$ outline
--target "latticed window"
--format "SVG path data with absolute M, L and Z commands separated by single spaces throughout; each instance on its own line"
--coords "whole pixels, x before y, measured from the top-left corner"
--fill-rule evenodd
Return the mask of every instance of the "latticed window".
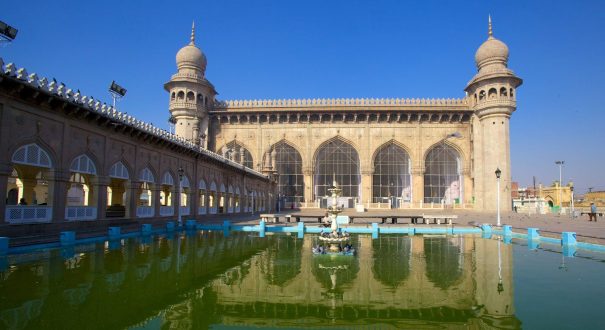
M 224 147 L 222 151 L 224 156 L 229 159 L 233 161 L 244 165 L 249 168 L 253 168 L 253 159 L 251 154 L 246 148 L 239 144 L 235 141 L 231 141 Z
M 276 169 L 279 175 L 278 188 L 279 194 L 284 197 L 285 201 L 294 202 L 299 202 L 303 200 L 304 192 L 304 177 L 302 171 L 302 160 L 301 156 L 297 150 L 283 141 L 278 143 L 274 146 L 276 153 Z
M 372 188 L 374 202 L 386 202 L 392 197 L 400 198 L 404 201 L 411 201 L 410 160 L 409 156 L 405 150 L 394 144 L 390 144 L 381 148 L 374 159 L 373 190 Z
M 328 189 L 332 186 L 334 178 L 342 189 L 342 197 L 359 197 L 360 171 L 358 152 L 349 144 L 339 139 L 333 139 L 320 148 L 317 154 L 315 169 L 315 197 L 321 197 L 329 195 Z
M 425 162 L 424 189 L 424 198 L 425 202 L 441 203 L 442 201 L 446 204 L 460 203 L 461 198 L 461 185 L 460 164 L 459 155 L 457 151 L 451 147 L 444 144 L 442 144 L 433 148 L 427 155 Z

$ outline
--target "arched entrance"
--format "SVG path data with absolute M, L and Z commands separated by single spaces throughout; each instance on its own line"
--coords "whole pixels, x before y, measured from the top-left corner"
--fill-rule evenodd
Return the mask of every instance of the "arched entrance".
M 129 214 L 129 196 L 127 186 L 129 182 L 129 172 L 125 165 L 120 160 L 110 168 L 109 174 L 110 182 L 107 191 L 107 204 L 106 217 L 110 218 L 113 217 L 125 217 L 126 214 Z
M 140 188 L 138 190 L 138 197 L 136 215 L 141 218 L 146 217 L 153 217 L 155 213 L 154 200 L 155 178 L 153 174 L 149 168 L 144 168 L 141 172 L 139 178 L 141 182 Z
M 207 189 L 205 181 L 203 180 L 204 179 L 200 180 L 198 185 L 199 193 L 198 214 L 201 215 L 205 215 L 207 212 Z
M 169 172 L 165 172 L 162 178 L 160 196 L 160 216 L 174 216 L 174 203 L 173 199 L 174 183 L 174 178 Z
M 37 144 L 33 143 L 18 148 L 13 154 L 11 158 L 11 163 L 13 167 L 12 174 L 8 181 L 7 190 L 7 202 L 5 214 L 5 221 L 11 223 L 51 222 L 52 216 L 52 204 L 53 200 L 52 191 L 52 175 L 51 171 L 53 167 L 51 159 L 48 153 Z
M 83 154 L 75 158 L 70 165 L 70 178 L 67 192 L 66 207 L 65 215 L 67 220 L 93 220 L 97 218 L 97 214 L 96 197 L 97 193 L 94 189 L 91 183 L 93 179 L 97 176 L 97 170 L 95 164 L 87 155 Z

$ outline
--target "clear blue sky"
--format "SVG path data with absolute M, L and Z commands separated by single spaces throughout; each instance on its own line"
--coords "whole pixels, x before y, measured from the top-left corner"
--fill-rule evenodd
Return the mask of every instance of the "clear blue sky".
M 601 97 L 605 94 L 605 1 L 320 1 L 101 1 L 7 1 L 3 3 L 0 19 L 18 28 L 18 37 L 12 44 L 0 48 L 1 57 L 40 75 L 52 77 L 84 93 L 111 102 L 106 89 L 113 78 L 129 90 L 127 96 L 119 105 L 120 109 L 158 126 L 167 127 L 168 97 L 162 86 L 175 71 L 175 53 L 188 42 L 192 19 L 196 21 L 197 33 L 196 43 L 208 57 L 207 78 L 217 87 L 220 99 L 349 97 L 464 97 L 463 89 L 475 72 L 474 53 L 487 36 L 487 15 L 491 12 L 494 22 L 494 34 L 510 47 L 509 67 L 525 80 L 518 92 L 518 108 L 511 120 L 511 151 L 513 180 L 531 186 L 533 176 L 546 185 L 559 178 L 555 160 L 564 159 L 563 180 L 574 179 L 577 192 L 584 193 L 589 186 L 605 190 L 605 111 Z

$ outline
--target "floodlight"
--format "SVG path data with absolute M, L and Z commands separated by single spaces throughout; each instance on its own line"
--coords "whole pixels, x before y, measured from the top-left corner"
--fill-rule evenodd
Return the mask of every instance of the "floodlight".
M 2 21 L 0 21 L 0 36 L 8 41 L 11 41 L 15 39 L 17 35 L 18 31 L 17 29 L 9 25 Z
M 121 97 L 125 96 L 125 95 L 127 91 L 126 89 L 119 85 L 114 81 L 112 81 L 112 82 L 109 89 L 110 92 L 118 94 Z

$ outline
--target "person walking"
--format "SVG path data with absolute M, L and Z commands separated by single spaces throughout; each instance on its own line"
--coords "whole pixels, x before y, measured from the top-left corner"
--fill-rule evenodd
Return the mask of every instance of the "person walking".
M 593 203 L 591 203 L 590 206 L 589 221 L 593 221 L 592 219 L 594 218 L 595 223 L 597 220 L 597 208 L 595 204 Z

